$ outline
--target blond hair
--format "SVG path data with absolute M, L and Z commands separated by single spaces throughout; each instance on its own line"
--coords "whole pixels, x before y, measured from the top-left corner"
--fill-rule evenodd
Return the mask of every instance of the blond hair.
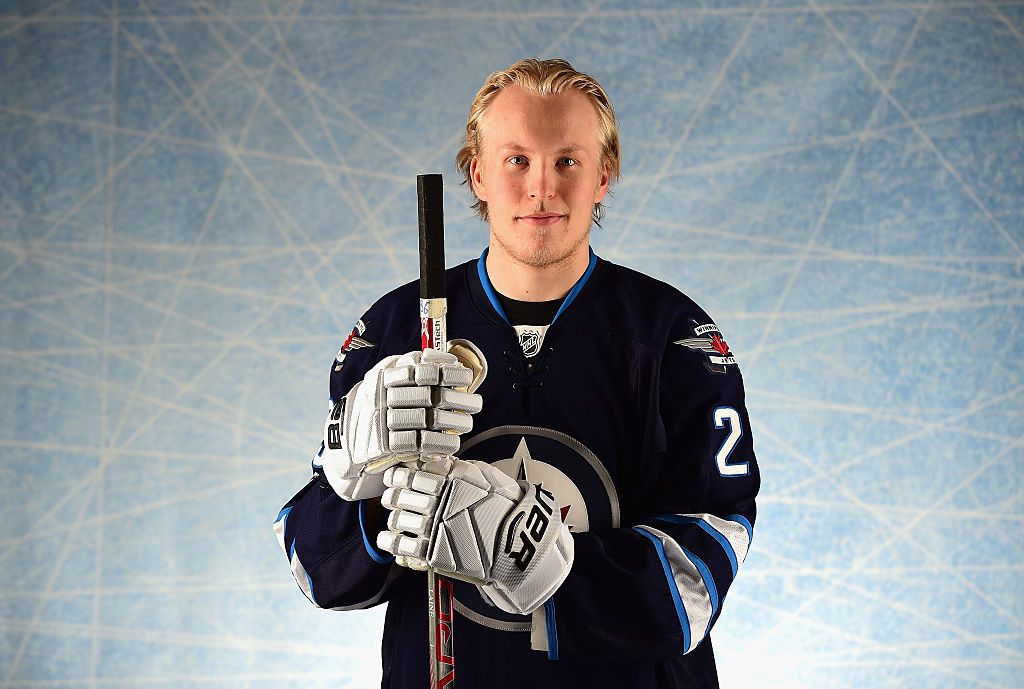
M 471 105 L 467 122 L 464 144 L 456 156 L 456 166 L 476 199 L 472 207 L 483 220 L 488 220 L 487 204 L 476 196 L 471 183 L 470 168 L 473 159 L 479 155 L 481 143 L 481 126 L 484 113 L 497 94 L 510 84 L 541 95 L 556 95 L 572 88 L 587 96 L 595 108 L 599 121 L 598 137 L 601 150 L 601 162 L 609 176 L 609 185 L 620 177 L 620 148 L 616 119 L 610 100 L 601 85 L 592 77 L 576 70 L 565 60 L 528 58 L 491 74 L 476 95 Z M 592 216 L 596 224 L 603 216 L 603 206 L 596 202 Z

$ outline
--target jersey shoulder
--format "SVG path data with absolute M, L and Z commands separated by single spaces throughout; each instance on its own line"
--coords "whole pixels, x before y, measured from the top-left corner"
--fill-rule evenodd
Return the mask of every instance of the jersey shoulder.
M 714 380 L 722 376 L 729 378 L 738 373 L 737 362 L 723 334 L 711 316 L 691 298 L 675 287 L 663 281 L 627 267 L 609 263 L 601 298 L 609 330 L 617 331 L 624 337 L 648 348 L 661 360 L 663 373 L 671 377 L 698 380 Z
M 617 312 L 621 328 L 630 332 L 638 339 L 653 345 L 664 343 L 667 338 L 684 335 L 692 329 L 692 323 L 704 324 L 713 322 L 709 314 L 691 298 L 673 285 L 628 267 L 608 262 L 602 298 L 610 314 Z

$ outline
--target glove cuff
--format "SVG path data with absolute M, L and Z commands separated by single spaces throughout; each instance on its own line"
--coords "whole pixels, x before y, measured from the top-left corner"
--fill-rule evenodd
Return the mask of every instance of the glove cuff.
M 496 555 L 491 578 L 494 582 L 496 596 L 489 597 L 505 600 L 494 600 L 498 608 L 517 614 L 527 614 L 544 603 L 566 579 L 574 557 L 573 540 L 568 528 L 562 521 L 555 496 L 541 485 L 518 481 L 525 495 L 504 521 L 499 532 L 499 551 Z
M 355 501 L 379 497 L 385 490 L 382 474 L 367 474 L 351 479 L 344 478 L 339 475 L 333 475 L 325 470 L 323 474 L 338 496 L 347 501 Z
M 354 403 L 363 385 L 361 380 L 335 406 L 328 418 L 325 428 L 325 453 L 331 453 L 335 455 L 332 461 L 322 461 L 324 475 L 330 485 L 343 500 L 352 501 L 378 497 L 383 493 L 384 487 L 382 475 L 365 473 L 362 466 L 353 464 L 351 460 L 351 436 L 349 432 L 354 424 L 353 415 Z
M 513 589 L 504 582 L 499 580 L 477 586 L 484 598 L 500 609 L 511 614 L 527 615 L 544 605 L 546 601 L 552 597 L 568 576 L 574 559 L 574 541 L 571 533 L 565 524 L 559 524 L 554 541 L 542 552 L 537 555 L 531 569 L 524 579 Z

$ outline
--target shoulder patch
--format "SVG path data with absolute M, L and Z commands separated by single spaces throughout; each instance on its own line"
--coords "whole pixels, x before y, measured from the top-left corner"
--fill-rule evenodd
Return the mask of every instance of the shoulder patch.
M 358 349 L 377 346 L 376 344 L 367 340 L 362 337 L 366 330 L 366 326 L 361 318 L 357 322 L 339 350 L 336 359 L 335 372 L 340 371 L 342 367 L 347 354 L 352 351 Z
M 727 344 L 718 328 L 714 323 L 700 324 L 694 319 L 690 319 L 695 337 L 674 340 L 674 344 L 680 345 L 694 351 L 702 351 L 706 356 L 705 366 L 711 373 L 722 374 L 728 373 L 728 367 L 737 363 Z

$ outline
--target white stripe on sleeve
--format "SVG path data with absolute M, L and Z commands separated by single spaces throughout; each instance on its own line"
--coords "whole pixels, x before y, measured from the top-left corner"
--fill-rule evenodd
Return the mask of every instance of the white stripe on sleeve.
M 690 643 L 688 651 L 696 647 L 706 634 L 713 612 L 712 600 L 701 573 L 685 554 L 675 540 L 662 531 L 646 525 L 635 526 L 656 537 L 661 543 L 670 568 L 672 577 L 684 607 L 690 627 Z

